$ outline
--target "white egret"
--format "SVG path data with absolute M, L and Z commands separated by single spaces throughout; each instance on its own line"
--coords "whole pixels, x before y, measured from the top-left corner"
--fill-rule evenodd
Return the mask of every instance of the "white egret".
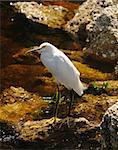
M 80 80 L 80 74 L 79 72 L 68 57 L 61 51 L 58 49 L 53 45 L 47 42 L 44 42 L 37 48 L 28 51 L 25 53 L 30 52 L 37 51 L 41 53 L 41 57 L 40 57 L 43 64 L 48 68 L 49 72 L 51 72 L 54 77 L 55 77 L 57 85 L 58 91 L 59 94 L 59 85 L 60 83 L 64 85 L 68 90 L 73 90 L 80 96 L 82 95 L 85 88 L 82 84 Z M 56 104 L 55 112 L 54 116 L 56 119 L 57 115 L 57 112 L 59 100 L 59 95 L 58 93 L 58 98 Z M 71 104 L 72 102 L 73 97 L 72 95 L 70 102 L 68 116 L 70 115 Z

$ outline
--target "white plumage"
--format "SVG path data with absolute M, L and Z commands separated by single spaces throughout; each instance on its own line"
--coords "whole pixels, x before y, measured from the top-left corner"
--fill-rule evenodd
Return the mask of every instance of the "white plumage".
M 44 65 L 48 68 L 49 72 L 51 72 L 54 77 L 55 77 L 57 84 L 62 83 L 66 88 L 70 90 L 72 89 L 80 96 L 82 95 L 85 88 L 82 84 L 80 80 L 80 74 L 79 72 L 67 56 L 61 51 L 51 44 L 46 42 L 42 44 L 41 44 L 39 48 L 37 50 L 40 49 L 41 53 L 41 60 Z M 37 49 L 33 49 L 35 50 Z
M 72 90 L 72 89 L 80 96 L 82 95 L 85 88 L 82 84 L 80 80 L 80 74 L 79 72 L 70 60 L 63 52 L 58 49 L 53 45 L 49 43 L 45 42 L 44 43 L 40 45 L 40 47 L 27 51 L 26 53 L 28 52 L 39 51 L 37 52 L 41 53 L 41 60 L 44 65 L 45 65 L 55 78 L 57 83 L 58 86 L 59 84 L 60 83 L 62 83 L 67 89 Z M 56 121 L 58 109 L 59 99 L 60 98 L 59 93 L 59 86 L 58 87 L 57 85 L 58 91 L 58 95 L 55 108 L 54 117 L 54 122 Z M 71 106 L 74 96 L 74 94 L 73 93 L 70 100 L 69 109 L 67 116 L 68 116 L 65 120 L 67 123 L 69 128 L 69 118 L 70 114 Z M 72 91 L 70 92 L 72 93 Z

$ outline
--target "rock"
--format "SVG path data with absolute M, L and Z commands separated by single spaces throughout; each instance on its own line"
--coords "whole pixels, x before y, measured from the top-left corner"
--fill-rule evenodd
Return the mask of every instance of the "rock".
M 118 149 L 118 148 L 118 102 L 109 108 L 108 109 L 103 117 L 101 125 L 102 142 L 103 148 L 109 149 L 116 150 Z
M 16 133 L 16 127 L 15 126 L 11 124 L 7 124 L 6 122 L 0 122 L 0 145 L 1 147 L 1 142 L 9 142 L 13 144 L 14 143 L 15 143 L 18 136 L 19 135 L 17 131 Z
M 33 95 L 30 93 L 26 91 L 21 87 L 17 88 L 12 86 L 8 89 L 4 90 L 2 94 L 0 96 L 0 100 L 2 101 L 0 101 L 2 105 L 4 104 L 8 104 L 6 103 L 10 104 L 14 103 L 18 101 L 19 102 L 27 101 L 31 101 L 35 98 L 36 99 L 37 98 L 39 97 L 37 97 L 34 95 Z
M 16 12 L 20 13 L 25 15 L 27 19 L 31 20 L 35 23 L 38 23 L 46 25 L 49 27 L 54 28 L 62 28 L 70 18 L 72 18 L 74 14 L 72 13 L 74 12 L 69 12 L 68 9 L 64 8 L 65 7 L 53 5 L 45 6 L 41 3 L 39 4 L 36 2 L 14 2 L 16 3 L 11 3 L 11 5 L 15 7 Z
M 19 124 L 18 129 L 18 130 L 20 134 L 19 138 L 22 140 L 27 141 L 33 141 L 37 142 L 44 141 L 48 148 L 62 148 L 60 147 L 66 148 L 64 147 L 72 148 L 73 145 L 73 149 L 79 145 L 79 147 L 85 147 L 82 143 L 85 139 L 89 141 L 91 138 L 91 140 L 95 140 L 95 135 L 96 137 L 97 132 L 99 132 L 99 127 L 90 123 L 87 119 L 83 118 L 73 118 L 71 117 L 69 121 L 70 128 L 67 124 L 66 125 L 65 119 L 56 119 L 56 123 L 54 123 L 54 118 L 39 120 L 41 121 L 28 121 L 23 124 Z M 61 146 L 60 144 L 61 142 Z M 65 144 L 66 142 L 66 146 Z M 70 144 L 71 142 L 71 145 Z M 80 143 L 82 144 L 79 144 Z
M 24 90 L 23 88 L 19 87 L 17 88 L 12 86 L 9 88 L 4 90 L 0 95 L 0 120 L 7 122 L 13 122 L 11 123 L 16 124 L 20 121 L 19 120 L 25 119 L 23 120 L 31 119 L 32 121 L 32 112 L 33 112 L 38 109 L 40 113 L 44 108 L 47 108 L 47 103 L 43 101 L 41 97 L 35 94 L 30 93 Z
M 81 116 L 82 117 L 86 117 L 87 120 L 95 122 L 97 124 L 99 124 L 100 123 L 103 116 L 106 110 L 111 106 L 118 101 L 118 95 L 114 96 L 109 96 L 103 93 L 104 94 L 98 95 L 87 94 L 83 95 L 81 99 L 79 97 L 76 101 L 76 105 L 73 108 L 71 112 L 72 112 L 72 115 L 77 117 Z
M 50 118 L 52 119 L 44 119 L 40 121 L 28 121 L 23 124 L 21 123 L 19 123 L 18 130 L 20 133 L 20 138 L 26 141 L 35 141 L 33 140 L 38 139 L 42 140 L 43 138 L 43 140 L 47 138 L 49 135 L 50 130 L 52 130 L 54 121 L 54 118 Z M 57 122 L 61 120 L 59 119 L 57 119 Z
M 10 23 L 8 25 L 10 24 L 10 32 L 8 30 L 9 27 L 8 27 L 6 23 L 2 26 L 7 26 L 7 30 L 5 27 L 5 33 L 11 32 L 10 39 L 13 39 L 22 45 L 26 47 L 30 47 L 35 45 L 39 46 L 42 42 L 47 41 L 61 48 L 68 48 L 75 47 L 72 45 L 74 45 L 72 40 L 68 35 L 62 28 L 63 28 L 63 23 L 65 24 L 71 16 L 71 19 L 74 15 L 74 14 L 73 10 L 69 10 L 65 8 L 61 6 L 53 5 L 43 5 L 43 3 L 45 4 L 46 2 L 42 2 L 42 5 L 40 5 L 40 2 L 20 2 L 18 3 L 13 2 L 9 3 L 12 5 L 8 6 L 6 7 L 8 7 L 10 11 L 9 12 L 10 16 L 6 14 L 9 17 L 8 20 L 8 21 L 13 23 L 12 24 Z M 41 17 L 47 18 L 47 23 L 45 19 L 44 20 L 40 20 L 40 16 Z M 27 17 L 30 13 L 31 14 L 31 18 L 27 18 Z M 24 12 L 21 12 L 21 7 L 23 7 Z M 40 14 L 42 15 L 37 15 L 37 11 L 38 13 L 38 14 L 42 13 Z M 39 20 L 38 18 L 36 19 L 35 17 L 39 17 Z M 14 34 L 14 29 L 16 29 Z M 4 17 L 8 18 L 5 16 L 3 16 L 4 19 Z M 33 9 L 30 8 L 34 7 L 33 8 Z M 14 36 L 11 35 L 15 34 L 14 35 Z M 63 10 L 64 8 L 64 12 Z M 66 41 L 65 39 L 66 37 Z
M 71 20 L 66 24 L 65 29 L 66 30 L 71 33 L 77 38 L 78 38 L 81 43 L 83 46 L 86 54 L 89 55 L 93 56 L 93 58 L 103 60 L 101 61 L 114 62 L 118 57 L 118 7 L 117 0 L 98 0 L 100 1 L 92 0 L 88 0 L 85 2 L 80 6 L 72 20 Z

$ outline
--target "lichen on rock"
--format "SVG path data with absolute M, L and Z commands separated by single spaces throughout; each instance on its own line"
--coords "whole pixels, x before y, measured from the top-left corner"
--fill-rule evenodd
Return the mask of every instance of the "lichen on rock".
M 101 59 L 104 61 L 116 61 L 116 60 L 118 57 L 118 6 L 117 1 L 109 0 L 110 1 L 104 0 L 105 1 L 99 0 L 101 1 L 92 0 L 88 0 L 80 6 L 75 15 L 66 25 L 64 29 L 71 33 L 75 35 L 78 39 L 79 37 L 79 41 L 83 43 L 83 47 L 87 47 L 85 49 L 86 54 L 93 55 L 93 57 L 96 56 L 95 59 Z
M 102 139 L 102 147 L 107 149 L 111 149 L 115 150 L 118 149 L 118 102 L 116 103 L 112 106 L 109 108 L 108 109 L 104 115 L 101 123 L 101 127 Z
M 55 28 L 59 28 L 63 27 L 64 23 L 65 25 L 66 23 L 69 19 L 73 17 L 73 12 L 69 12 L 68 9 L 61 6 L 52 5 L 46 6 L 41 3 L 39 4 L 36 2 L 16 2 L 11 5 L 14 6 L 16 11 L 19 13 L 23 14 L 27 17 L 25 18 L 32 20 L 34 22 L 43 24 L 49 26 L 47 27 Z

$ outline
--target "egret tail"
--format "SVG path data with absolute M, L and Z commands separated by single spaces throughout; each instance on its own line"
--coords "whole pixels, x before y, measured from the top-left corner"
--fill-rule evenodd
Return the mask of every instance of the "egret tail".
M 78 83 L 75 85 L 77 85 L 76 88 L 72 89 L 80 96 L 82 96 L 83 93 L 86 88 L 87 87 L 84 87 L 78 76 Z

